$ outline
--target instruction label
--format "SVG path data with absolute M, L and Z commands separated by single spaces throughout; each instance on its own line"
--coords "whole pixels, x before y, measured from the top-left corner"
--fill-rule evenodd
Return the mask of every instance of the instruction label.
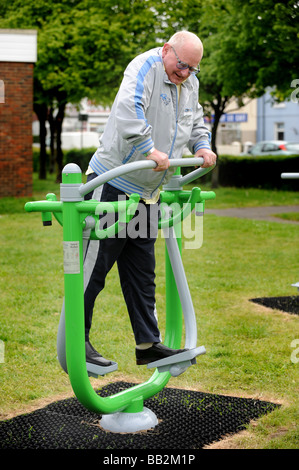
M 79 241 L 64 241 L 63 244 L 63 251 L 64 269 L 64 273 L 67 274 L 79 274 L 80 272 L 80 260 Z

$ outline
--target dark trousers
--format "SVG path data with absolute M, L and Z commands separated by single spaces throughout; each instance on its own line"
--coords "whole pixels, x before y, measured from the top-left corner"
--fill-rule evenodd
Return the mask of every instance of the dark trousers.
M 91 325 L 95 300 L 104 287 L 106 276 L 116 261 L 117 263 L 121 287 L 126 304 L 135 338 L 136 344 L 144 342 L 160 342 L 160 336 L 156 317 L 155 298 L 155 260 L 154 245 L 157 237 L 152 235 L 152 224 L 157 225 L 157 216 L 158 204 L 155 204 L 155 208 L 140 202 L 138 208 L 142 209 L 142 214 L 146 214 L 146 220 L 142 219 L 142 224 L 146 224 L 148 236 L 134 236 L 130 236 L 130 223 L 127 226 L 124 232 L 111 238 L 100 240 L 97 258 L 85 291 L 84 299 L 85 313 L 85 336 L 88 341 Z M 117 201 L 119 197 L 126 197 L 123 192 L 106 183 L 103 187 L 101 201 Z M 106 335 L 113 334 L 113 326 L 110 332 L 102 332 Z M 134 224 L 134 218 L 131 223 Z

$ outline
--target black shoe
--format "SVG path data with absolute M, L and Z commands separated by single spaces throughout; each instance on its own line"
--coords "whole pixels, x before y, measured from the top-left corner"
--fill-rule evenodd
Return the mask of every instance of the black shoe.
M 186 351 L 188 349 L 172 349 L 160 343 L 154 343 L 151 347 L 144 350 L 138 349 L 136 347 L 136 365 L 143 365 L 148 364 L 155 361 L 169 357 L 182 352 Z
M 86 357 L 86 362 L 94 364 L 102 367 L 109 366 L 113 364 L 112 362 L 106 359 L 93 348 L 89 341 L 85 341 Z

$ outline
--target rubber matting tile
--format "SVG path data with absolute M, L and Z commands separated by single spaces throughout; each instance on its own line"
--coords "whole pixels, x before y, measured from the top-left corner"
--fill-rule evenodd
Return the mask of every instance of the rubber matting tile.
M 256 298 L 250 299 L 250 301 L 273 309 L 277 309 L 288 313 L 295 314 L 299 315 L 299 296 L 285 296 L 283 297 L 270 297 Z
M 98 426 L 101 415 L 88 411 L 74 398 L 68 399 L 53 403 L 42 409 L 25 415 L 21 415 L 14 418 L 0 423 L 0 449 L 199 449 L 215 441 L 221 440 L 225 435 L 236 433 L 244 429 L 250 421 L 276 409 L 279 405 L 259 400 L 209 394 L 193 391 L 169 388 L 164 388 L 161 392 L 145 401 L 145 406 L 151 409 L 157 416 L 159 423 L 154 429 L 146 431 L 133 433 L 113 433 L 105 431 Z M 103 396 L 108 396 L 135 385 L 124 382 L 117 382 L 107 386 L 96 392 Z

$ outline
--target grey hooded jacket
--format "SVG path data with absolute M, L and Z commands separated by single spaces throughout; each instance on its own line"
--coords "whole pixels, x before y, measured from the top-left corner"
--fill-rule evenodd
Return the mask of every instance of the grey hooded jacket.
M 209 132 L 204 124 L 202 107 L 198 104 L 198 79 L 192 74 L 181 86 L 180 100 L 178 97 L 178 91 L 176 85 L 170 82 L 164 68 L 161 54 L 162 48 L 155 48 L 138 56 L 130 63 L 125 71 L 123 80 L 115 100 L 107 123 L 98 148 L 90 162 L 90 166 L 95 173 L 99 175 L 113 168 L 127 163 L 144 159 L 147 152 L 154 147 L 158 150 L 165 153 L 171 158 L 181 158 L 186 145 L 192 154 L 202 148 L 210 149 L 209 140 Z M 136 171 L 114 179 L 109 183 L 127 194 L 137 193 L 143 198 L 151 198 L 155 196 L 160 186 L 168 181 L 176 169 L 171 168 L 164 172 L 155 172 L 151 169 Z

